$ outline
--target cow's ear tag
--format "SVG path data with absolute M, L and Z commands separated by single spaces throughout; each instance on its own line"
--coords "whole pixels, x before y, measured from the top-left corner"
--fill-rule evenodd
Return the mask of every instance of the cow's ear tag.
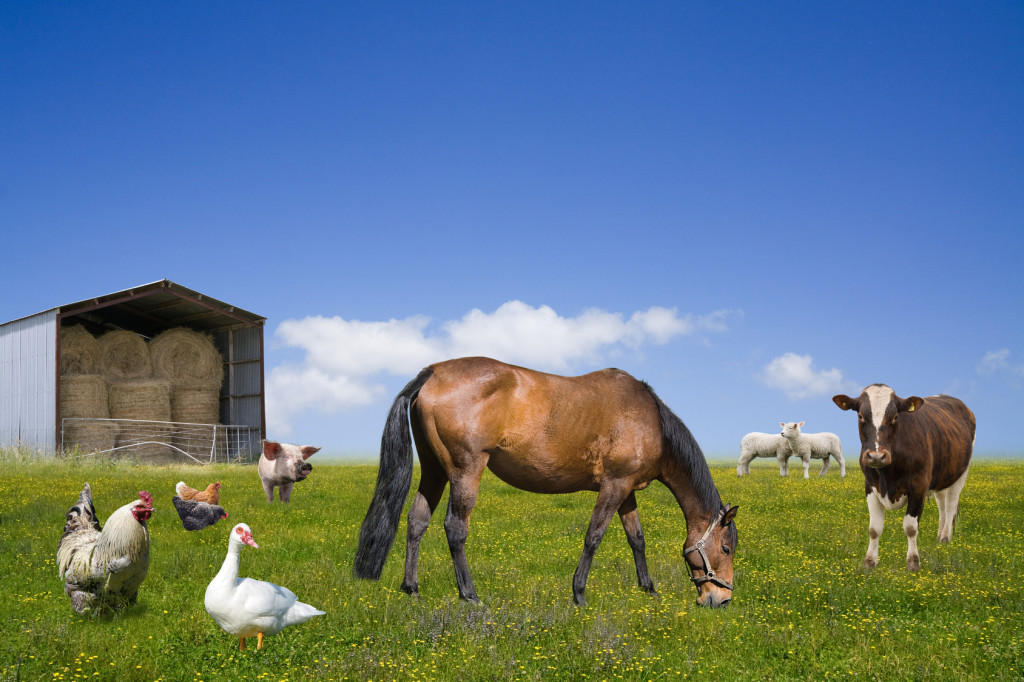
M 911 403 L 908 409 L 909 413 L 910 412 L 914 411 L 915 407 L 914 403 Z

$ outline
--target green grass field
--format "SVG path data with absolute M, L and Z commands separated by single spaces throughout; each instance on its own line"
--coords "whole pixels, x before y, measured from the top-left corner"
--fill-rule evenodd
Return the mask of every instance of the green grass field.
M 400 679 L 407 680 L 548 679 L 843 679 L 921 680 L 1021 678 L 1024 667 L 1024 464 L 976 460 L 962 497 L 954 543 L 938 547 L 936 504 L 928 502 L 921 524 L 921 572 L 905 572 L 906 543 L 899 513 L 888 514 L 877 568 L 869 572 L 859 566 L 868 542 L 862 475 L 854 462 L 844 480 L 835 466 L 825 478 L 779 477 L 773 461 L 756 463 L 749 477 L 736 478 L 734 463 L 711 466 L 724 501 L 740 505 L 734 599 L 726 610 L 698 609 L 683 560 L 685 519 L 666 489 L 657 483 L 637 495 L 657 599 L 639 591 L 623 530 L 614 522 L 595 558 L 587 590 L 588 607 L 573 607 L 570 584 L 595 495 L 544 496 L 520 492 L 487 474 L 471 524 L 467 552 L 482 607 L 458 601 L 439 509 L 423 542 L 419 575 L 420 599 L 399 592 L 404 554 L 404 521 L 380 582 L 354 581 L 351 569 L 359 527 L 375 483 L 375 466 L 319 464 L 306 482 L 296 485 L 290 505 L 266 505 L 254 466 L 141 467 L 125 464 L 46 462 L 9 451 L 0 456 L 0 571 L 3 587 L 0 603 L 0 680 Z M 157 512 L 150 522 L 152 564 L 137 605 L 113 617 L 75 615 L 56 573 L 55 552 L 66 512 L 88 480 L 101 520 L 145 488 L 154 495 Z M 224 559 L 230 527 L 242 520 L 251 526 L 260 549 L 244 549 L 240 574 L 285 585 L 328 614 L 270 637 L 262 650 L 237 651 L 238 641 L 215 626 L 203 609 L 204 590 Z M 184 532 L 171 504 L 175 482 L 182 479 L 197 488 L 218 479 L 231 518 L 201 532 Z

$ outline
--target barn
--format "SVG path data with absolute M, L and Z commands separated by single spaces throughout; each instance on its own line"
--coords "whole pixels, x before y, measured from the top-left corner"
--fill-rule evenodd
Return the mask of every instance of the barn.
M 128 457 L 159 463 L 175 462 L 252 461 L 260 452 L 260 439 L 265 437 L 264 364 L 264 318 L 166 279 L 125 290 L 61 306 L 0 325 L 0 446 L 24 447 L 51 454 L 61 450 L 74 454 Z

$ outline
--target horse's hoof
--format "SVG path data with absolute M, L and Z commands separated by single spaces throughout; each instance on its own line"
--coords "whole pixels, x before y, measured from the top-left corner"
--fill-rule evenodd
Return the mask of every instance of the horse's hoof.
M 406 584 L 402 584 L 400 589 L 405 593 L 411 596 L 419 597 L 418 587 L 418 583 L 410 585 Z
M 907 570 L 910 571 L 915 572 L 920 570 L 920 560 L 918 555 L 915 555 L 907 558 Z
M 877 565 L 877 560 L 868 558 L 865 558 L 863 562 L 862 566 L 867 569 L 874 569 Z

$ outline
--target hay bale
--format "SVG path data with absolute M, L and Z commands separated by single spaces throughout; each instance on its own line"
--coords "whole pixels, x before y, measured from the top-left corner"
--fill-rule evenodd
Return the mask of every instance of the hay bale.
M 178 327 L 161 332 L 148 343 L 153 367 L 153 376 L 169 380 L 174 387 L 205 388 L 219 389 L 223 380 L 224 360 L 214 344 L 211 336 L 182 327 Z
M 202 426 L 219 424 L 220 401 L 219 388 L 211 388 L 176 386 L 171 389 L 171 409 L 172 421 L 176 422 L 173 445 L 197 457 L 208 459 L 212 450 L 215 430 L 212 426 Z
M 170 394 L 170 383 L 162 379 L 126 379 L 111 383 L 109 391 L 109 410 L 111 418 L 169 422 L 171 417 Z
M 211 388 L 176 386 L 171 389 L 171 415 L 172 421 L 194 424 L 218 424 L 220 413 L 220 393 L 219 388 Z
M 124 330 L 114 330 L 106 333 L 98 339 L 100 364 L 101 372 L 112 380 L 123 379 L 133 379 L 150 377 L 152 373 L 152 366 L 149 350 L 145 340 L 137 334 Z
M 81 325 L 75 325 L 61 328 L 60 339 L 60 368 L 61 374 L 96 374 L 100 366 L 100 354 L 98 340 Z
M 60 410 L 61 418 L 106 418 L 110 417 L 108 405 L 108 383 L 104 376 L 93 374 L 65 374 L 60 377 Z
M 126 449 L 120 451 L 118 456 L 149 461 L 163 461 L 174 458 L 173 451 L 166 444 L 171 443 L 172 429 L 169 423 L 171 417 L 170 398 L 170 382 L 160 379 L 128 379 L 111 383 L 109 394 L 109 408 L 112 419 L 136 420 L 130 423 L 122 423 L 117 439 L 117 447 Z
M 107 451 L 115 447 L 119 431 L 117 425 L 108 421 L 94 420 L 96 421 L 72 421 L 65 423 L 63 433 L 63 447 L 67 450 L 78 449 L 81 454 L 86 454 Z

